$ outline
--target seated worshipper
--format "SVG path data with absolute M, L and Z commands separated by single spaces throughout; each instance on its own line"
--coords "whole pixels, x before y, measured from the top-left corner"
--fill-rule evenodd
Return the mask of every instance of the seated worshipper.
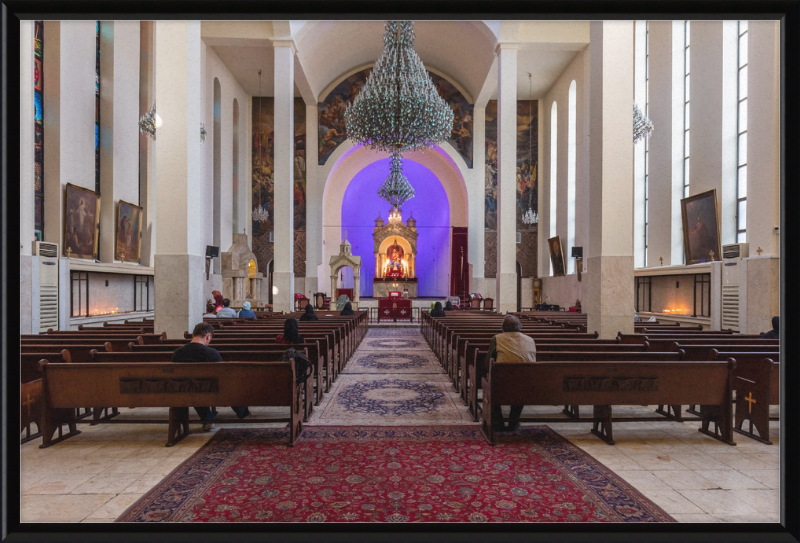
M 178 363 L 183 362 L 222 362 L 221 354 L 215 349 L 207 347 L 212 338 L 214 330 L 210 324 L 202 322 L 196 325 L 193 331 L 191 342 L 175 350 L 170 361 Z M 215 416 L 210 407 L 196 407 L 194 408 L 201 420 L 206 421 L 212 421 Z M 246 405 L 242 407 L 232 407 L 238 419 L 244 419 L 250 415 L 249 409 Z M 215 426 L 210 422 L 203 423 L 203 430 L 208 431 Z
M 448 300 L 444 308 L 444 311 L 453 311 L 454 309 L 452 305 L 451 301 Z
M 760 337 L 763 339 L 779 339 L 779 316 L 774 316 L 772 319 L 772 327 L 773 329 L 765 333 Z
M 521 324 L 518 318 L 512 315 L 507 315 L 503 321 L 502 327 L 503 333 L 494 336 L 491 340 L 484 362 L 488 370 L 489 359 L 494 358 L 496 363 L 500 364 L 509 363 L 531 363 L 536 361 L 536 349 L 534 340 L 521 332 Z M 500 405 L 492 405 L 492 418 L 495 431 L 512 431 L 519 428 L 519 418 L 524 405 L 511 405 L 508 427 L 504 426 L 502 411 Z
M 341 316 L 350 316 L 354 315 L 354 310 L 353 312 L 352 306 L 350 302 L 347 302 L 344 307 L 340 313 Z
M 295 318 L 291 317 L 284 322 L 284 333 L 277 336 L 276 341 L 277 343 L 288 344 L 300 344 L 305 342 L 304 338 L 299 333 L 299 326 L 298 322 Z
M 212 291 L 212 297 L 213 297 L 215 301 L 215 313 L 224 307 L 223 302 L 223 297 L 222 295 L 219 291 L 216 290 Z
M 301 321 L 318 321 L 319 319 L 314 311 L 314 306 L 310 304 L 306 304 L 306 312 L 299 316 Z
M 341 310 L 344 308 L 345 304 L 349 302 L 350 301 L 348 296 L 343 294 L 338 297 L 336 304 L 336 308 L 337 310 Z
M 251 309 L 251 304 L 249 301 L 245 301 L 243 305 L 243 309 L 238 313 L 238 318 L 248 318 L 255 319 L 256 317 L 255 313 Z
M 433 309 L 430 313 L 431 318 L 432 317 L 444 317 L 446 316 L 442 307 L 442 306 L 441 302 L 436 302 Z
M 223 301 L 223 308 L 217 311 L 217 318 L 233 318 L 237 317 L 237 312 L 229 307 L 230 305 L 230 300 L 226 298 Z
M 206 312 L 207 313 L 203 314 L 203 318 L 211 317 L 216 318 L 215 308 L 215 304 L 210 302 L 207 305 Z

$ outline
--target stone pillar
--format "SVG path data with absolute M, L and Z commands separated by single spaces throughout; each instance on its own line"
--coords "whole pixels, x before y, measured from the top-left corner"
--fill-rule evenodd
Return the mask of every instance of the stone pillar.
M 516 310 L 516 151 L 517 121 L 517 62 L 518 44 L 499 43 L 496 50 L 498 58 L 498 120 L 497 223 L 497 265 L 495 305 L 499 314 Z
M 101 97 L 100 134 L 101 140 L 100 175 L 101 203 L 99 251 L 101 262 L 115 262 L 116 232 L 118 202 L 122 200 L 140 206 L 138 162 L 140 158 L 138 150 L 139 146 L 138 114 L 139 108 L 139 64 L 140 30 L 138 21 L 102 21 L 101 26 Z M 125 255 L 124 262 L 136 262 L 136 255 Z
M 274 230 L 274 261 L 273 284 L 277 289 L 277 293 L 273 297 L 273 311 L 291 312 L 293 308 L 294 280 L 293 262 L 294 232 L 294 184 L 293 175 L 294 153 L 294 66 L 296 50 L 292 41 L 273 41 L 274 49 L 274 183 L 275 221 Z
M 722 245 L 735 242 L 736 162 L 736 35 L 736 21 L 692 21 L 690 25 L 690 74 L 691 79 L 690 100 L 690 196 L 716 188 L 718 212 L 720 217 L 720 240 Z
M 590 233 L 588 257 L 587 292 L 588 332 L 597 331 L 601 338 L 613 338 L 618 332 L 633 333 L 634 294 L 632 222 L 633 170 L 633 150 L 631 126 L 631 105 L 633 97 L 633 21 L 592 21 L 590 25 L 589 61 L 590 65 L 590 128 L 589 213 Z
M 205 279 L 204 239 L 204 216 L 200 211 L 203 207 L 201 142 L 198 136 L 201 116 L 201 42 L 199 21 L 157 21 L 155 25 L 156 43 L 156 92 L 157 110 L 163 125 L 158 128 L 156 144 L 161 158 L 156 165 L 156 181 L 159 200 L 170 204 L 158 206 L 155 219 L 158 225 L 157 250 L 155 257 L 155 329 L 166 332 L 169 338 L 179 338 L 202 320 L 207 293 L 203 290 Z M 180 59 L 180 69 L 176 69 L 175 58 Z
M 649 116 L 656 128 L 648 141 L 649 164 L 648 205 L 647 215 L 649 224 L 648 241 L 648 259 L 645 266 L 660 266 L 662 257 L 665 265 L 672 263 L 672 229 L 681 229 L 680 214 L 676 224 L 672 215 L 673 199 L 673 113 L 683 112 L 682 104 L 677 111 L 673 109 L 673 88 L 672 21 L 649 21 Z M 679 132 L 682 138 L 682 128 Z
M 324 285 L 325 275 L 320 273 L 320 266 L 323 262 L 322 241 L 322 203 L 324 188 L 324 179 L 320 182 L 317 176 L 318 168 L 318 145 L 317 141 L 318 121 L 318 104 L 306 104 L 306 141 L 305 152 L 306 176 L 306 290 L 313 294 L 317 292 L 325 292 L 326 289 Z
M 155 154 L 156 148 L 155 142 L 147 135 L 139 132 L 139 185 L 140 189 L 139 202 L 143 209 L 142 216 L 142 230 L 140 263 L 145 266 L 154 266 L 154 261 L 156 234 L 156 226 L 154 220 L 156 210 L 155 165 L 156 158 Z M 140 21 L 139 100 L 139 118 L 150 110 L 155 98 L 155 37 L 153 21 Z

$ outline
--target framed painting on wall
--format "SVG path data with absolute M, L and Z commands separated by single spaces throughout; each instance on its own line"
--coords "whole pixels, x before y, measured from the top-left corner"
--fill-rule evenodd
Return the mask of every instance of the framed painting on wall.
M 69 257 L 75 257 L 89 259 L 96 259 L 98 252 L 99 215 L 100 203 L 100 198 L 94 191 L 67 183 L 66 188 L 64 223 L 64 245 L 63 254 Z
M 712 190 L 681 199 L 685 260 L 687 264 L 694 264 L 721 260 L 721 252 L 719 235 L 720 229 L 719 216 L 717 211 L 716 190 Z
M 126 262 L 139 262 L 140 258 L 141 244 L 141 227 L 142 207 L 120 200 L 118 207 L 118 214 L 116 224 L 115 253 L 114 259 Z
M 548 239 L 551 260 L 553 267 L 553 276 L 565 276 L 565 271 L 563 254 L 563 250 L 559 235 Z

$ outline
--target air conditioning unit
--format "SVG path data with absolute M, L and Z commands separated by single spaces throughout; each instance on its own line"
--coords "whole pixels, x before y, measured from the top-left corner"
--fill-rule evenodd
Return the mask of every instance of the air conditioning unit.
M 39 257 L 39 332 L 45 332 L 50 328 L 58 331 L 58 286 L 59 280 L 58 257 L 58 244 L 39 241 L 34 241 L 33 255 Z
M 741 260 L 749 256 L 749 243 L 738 243 L 722 246 L 722 304 L 721 327 L 725 329 L 731 329 L 738 332 L 740 328 L 739 324 L 740 310 L 740 290 Z

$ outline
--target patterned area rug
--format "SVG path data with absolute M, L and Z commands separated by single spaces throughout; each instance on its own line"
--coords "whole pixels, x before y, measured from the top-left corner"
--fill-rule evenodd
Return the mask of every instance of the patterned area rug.
M 376 328 L 374 324 L 370 324 L 370 328 L 366 337 L 370 338 L 383 337 L 422 337 L 420 332 L 419 325 L 412 327 L 406 327 L 402 328 L 386 325 L 382 328 Z
M 348 364 L 343 373 L 348 374 L 384 373 L 401 374 L 413 373 L 420 374 L 425 373 L 442 374 L 442 367 L 431 352 L 422 352 L 416 351 L 407 353 L 402 350 L 388 352 L 368 351 L 359 351 Z
M 419 350 L 431 352 L 430 348 L 417 331 L 416 336 L 402 337 L 386 337 L 366 338 L 359 347 L 358 351 L 368 351 L 372 350 L 389 351 L 398 351 Z
M 676 522 L 670 516 L 601 464 L 546 426 L 531 427 L 502 438 L 494 447 L 487 445 L 477 427 L 306 427 L 302 438 L 295 447 L 286 446 L 286 429 L 220 429 L 208 443 L 126 511 L 116 522 L 430 522 L 463 523 L 501 522 Z

